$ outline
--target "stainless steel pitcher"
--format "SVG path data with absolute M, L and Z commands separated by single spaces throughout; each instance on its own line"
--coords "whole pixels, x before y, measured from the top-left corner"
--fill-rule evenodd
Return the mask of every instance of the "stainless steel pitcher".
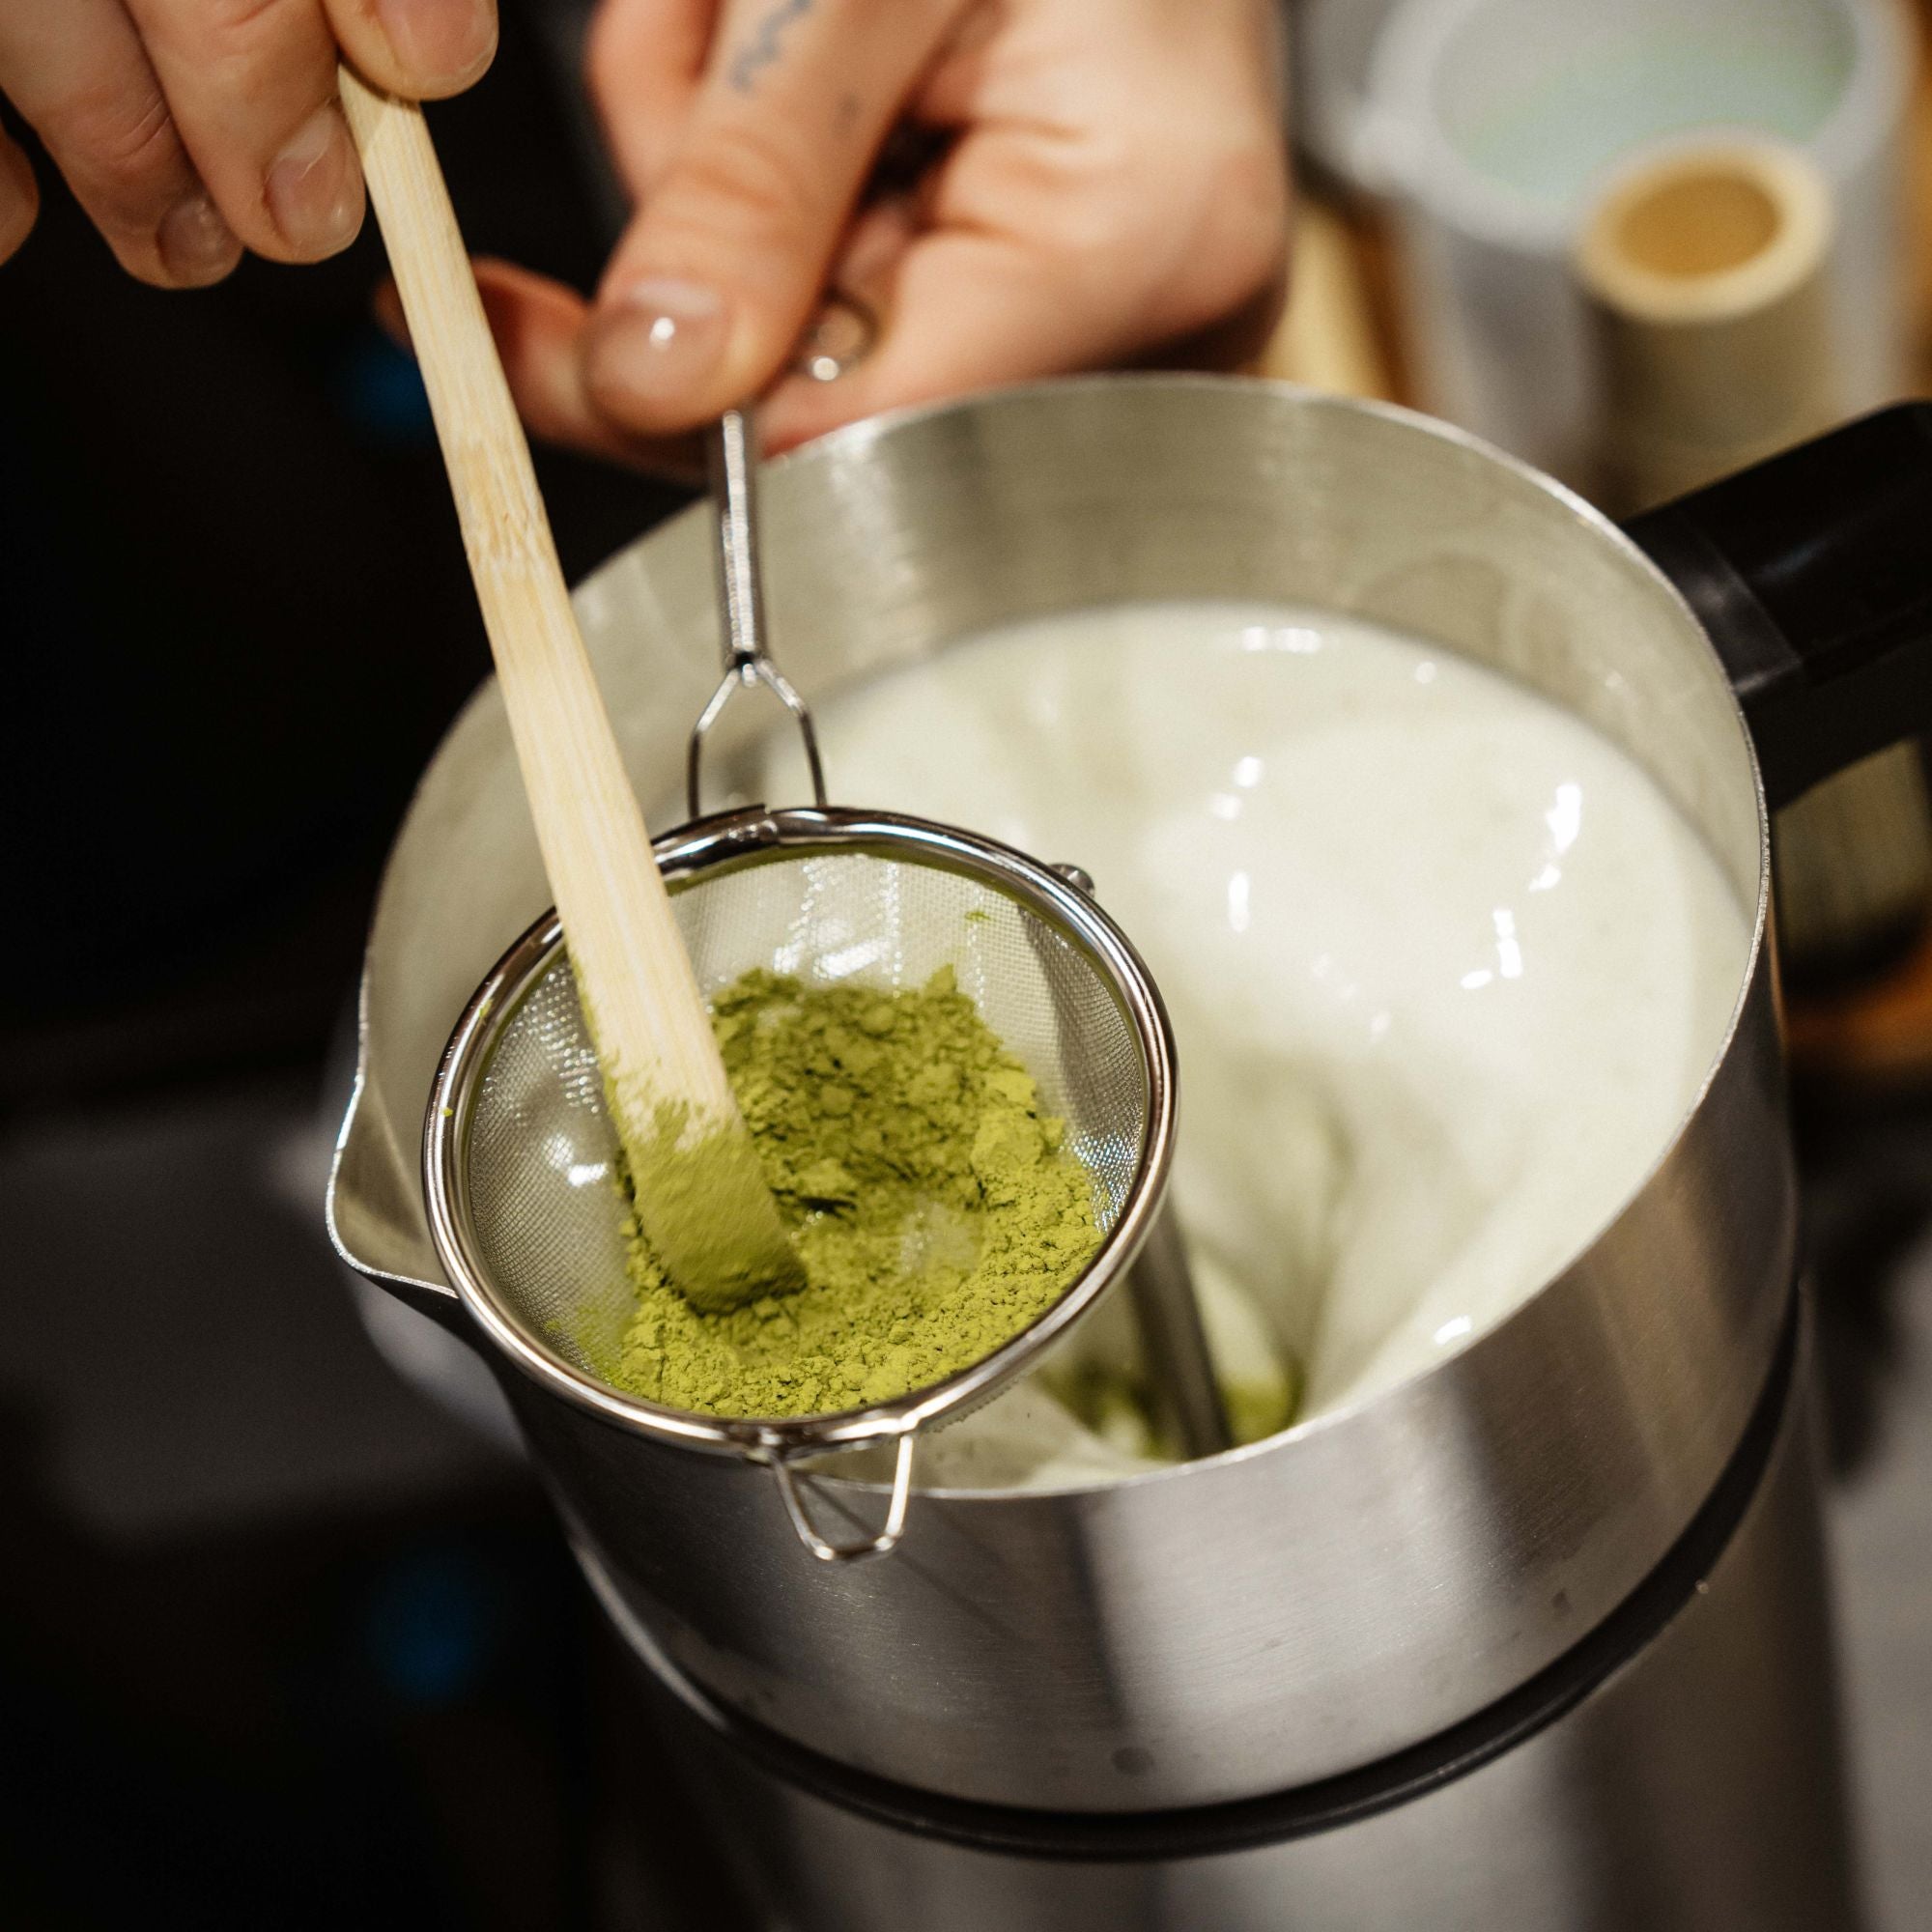
M 1926 417 L 1893 412 L 1648 519 L 1633 538 L 1538 473 L 1423 417 L 1248 381 L 1142 375 L 1058 382 L 857 426 L 774 465 L 764 491 L 766 570 L 784 665 L 808 695 L 865 677 L 990 625 L 1119 599 L 1217 596 L 1321 606 L 1422 635 L 1514 676 L 1585 718 L 1643 765 L 1700 831 L 1755 923 L 1728 1037 L 1682 1130 L 1616 1218 L 1515 1315 L 1405 1385 L 1252 1446 L 1180 1468 L 1063 1493 L 923 1493 L 898 1554 L 863 1567 L 824 1568 L 802 1553 L 771 1483 L 738 1462 L 666 1447 L 563 1403 L 500 1360 L 495 1366 L 588 1572 L 652 1667 L 701 1705 L 850 1770 L 949 1802 L 1077 1814 L 1146 1814 L 1255 1800 L 1368 1767 L 1498 1707 L 1607 1625 L 1691 1528 L 1744 1444 L 1794 1324 L 1794 1192 L 1767 914 L 1766 804 L 1932 718 L 1928 546 L 1903 551 L 1889 521 L 1932 473 Z M 442 1322 L 467 1325 L 438 1268 L 421 1208 L 422 1111 L 445 1038 L 474 986 L 548 901 L 497 695 L 486 686 L 448 735 L 411 806 L 379 901 L 364 978 L 360 1066 L 330 1191 L 330 1230 L 346 1259 Z M 710 687 L 716 614 L 701 509 L 637 543 L 582 586 L 578 609 L 641 797 L 674 796 L 687 726 Z M 813 1478 L 818 1512 L 864 1527 L 884 1512 L 876 1486 Z
M 712 1814 L 753 1922 L 771 1932 L 1852 1932 L 1860 1920 L 1838 1755 L 1814 1452 L 1802 1346 L 1781 1348 L 1772 1385 L 1718 1492 L 1639 1592 L 1557 1663 L 1473 1719 L 1357 1772 L 1248 1803 L 1153 1814 L 1052 1814 L 955 1804 L 775 1748 L 772 1735 L 711 1709 L 696 1718 L 658 1695 L 650 1734 Z

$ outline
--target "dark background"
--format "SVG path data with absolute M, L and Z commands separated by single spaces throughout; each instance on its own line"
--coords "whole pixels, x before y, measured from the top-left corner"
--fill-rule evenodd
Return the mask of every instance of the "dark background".
M 248 258 L 228 284 L 198 294 L 156 293 L 124 276 L 43 161 L 46 207 L 38 231 L 0 282 L 0 503 L 6 661 L 25 690 L 0 713 L 0 754 L 16 894 L 43 944 L 10 950 L 0 979 L 0 1106 L 75 1099 L 104 1087 L 317 1053 L 352 973 L 376 869 L 416 772 L 488 661 L 418 379 L 369 315 L 384 262 L 372 221 L 355 248 L 323 267 L 292 270 Z M 470 244 L 589 287 L 611 241 L 542 64 L 511 14 L 496 69 L 471 95 L 433 109 L 438 142 Z M 546 451 L 539 466 L 567 572 L 574 580 L 678 500 L 644 480 Z
M 42 159 L 44 213 L 31 242 L 0 274 L 0 762 L 11 907 L 0 994 L 0 1919 L 15 1928 L 667 1925 L 735 1922 L 625 1673 L 521 1463 L 411 1393 L 371 1347 L 320 1225 L 332 1077 L 380 864 L 415 777 L 488 661 L 419 381 L 369 315 L 384 258 L 374 233 L 326 267 L 292 271 L 251 260 L 216 291 L 163 295 L 126 278 Z M 545 64 L 514 13 L 492 76 L 432 114 L 470 244 L 589 287 L 611 237 Z M 544 451 L 538 469 L 573 580 L 682 500 L 645 480 Z

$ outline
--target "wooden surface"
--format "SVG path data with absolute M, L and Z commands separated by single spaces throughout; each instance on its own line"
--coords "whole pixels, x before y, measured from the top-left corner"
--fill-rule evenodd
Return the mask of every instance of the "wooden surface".
M 544 862 L 627 1151 L 649 1147 L 668 1106 L 688 1137 L 715 1131 L 746 1133 L 579 631 L 536 478 L 421 110 L 375 92 L 345 69 L 340 85 L 430 400 Z M 765 1229 L 765 1245 L 783 1252 L 784 1239 L 769 1191 L 752 1184 L 735 1208 L 747 1230 Z M 653 1224 L 663 1207 L 640 1199 L 639 1217 L 660 1251 L 700 1255 L 706 1247 Z M 679 1280 L 701 1306 L 745 1298 L 720 1282 Z M 739 1161 L 723 1171 L 755 1174 Z

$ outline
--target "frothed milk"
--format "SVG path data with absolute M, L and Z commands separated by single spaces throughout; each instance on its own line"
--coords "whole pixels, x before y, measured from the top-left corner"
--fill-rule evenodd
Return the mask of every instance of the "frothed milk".
M 1206 1268 L 1237 1284 L 1306 1368 L 1303 1418 L 1369 1395 L 1417 1372 L 1499 1321 L 1589 1243 L 1662 1154 L 1718 1055 L 1744 977 L 1750 935 L 1745 910 L 1696 834 L 1641 770 L 1585 724 L 1520 686 L 1436 646 L 1326 612 L 1201 602 L 1095 609 L 995 631 L 815 705 L 835 799 L 948 819 L 1086 870 L 1152 968 L 1172 1010 L 1181 1056 L 1181 1126 L 1175 1191 L 1189 1244 Z

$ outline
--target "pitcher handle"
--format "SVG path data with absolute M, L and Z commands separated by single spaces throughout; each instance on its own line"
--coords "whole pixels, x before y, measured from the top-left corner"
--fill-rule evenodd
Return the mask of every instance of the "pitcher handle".
M 1677 584 L 1723 657 L 1751 730 L 1771 806 L 1786 804 L 1822 779 L 1903 738 L 1932 732 L 1932 402 L 1896 404 L 1629 521 L 1625 530 Z
M 891 1494 L 885 1523 L 874 1536 L 856 1543 L 839 1544 L 829 1541 L 813 1524 L 789 1459 L 775 1454 L 770 1462 L 788 1517 L 798 1537 L 814 1557 L 825 1563 L 850 1562 L 890 1552 L 902 1537 L 908 1513 L 916 1432 L 908 1431 L 898 1436 Z

